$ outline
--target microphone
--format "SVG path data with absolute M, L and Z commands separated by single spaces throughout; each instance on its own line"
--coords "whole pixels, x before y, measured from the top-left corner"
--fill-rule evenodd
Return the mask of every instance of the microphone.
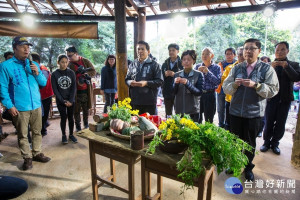
M 30 65 L 34 64 L 31 62 L 33 61 L 31 53 L 29 53 L 28 57 Z M 36 72 L 34 71 L 31 72 L 35 75 L 36 75 Z
M 28 57 L 30 64 L 31 66 L 32 64 L 32 56 L 30 52 L 28 56 Z

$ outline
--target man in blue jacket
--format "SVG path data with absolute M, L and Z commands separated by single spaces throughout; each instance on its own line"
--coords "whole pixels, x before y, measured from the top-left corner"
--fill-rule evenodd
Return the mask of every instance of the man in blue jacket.
M 3 105 L 7 108 L 9 113 L 12 117 L 18 133 L 18 142 L 22 157 L 24 157 L 23 170 L 27 170 L 32 168 L 32 161 L 45 162 L 43 163 L 50 161 L 50 158 L 46 157 L 41 151 L 42 138 L 41 133 L 42 123 L 41 100 L 39 89 L 39 86 L 46 86 L 47 81 L 40 69 L 38 64 L 29 60 L 28 58 L 30 51 L 30 46 L 32 46 L 25 37 L 14 37 L 12 44 L 14 52 L 14 57 L 0 64 L 0 99 Z M 28 131 L 28 125 L 30 125 L 32 133 L 32 152 L 31 152 L 27 137 Z M 12 95 L 9 91 L 9 82 L 12 82 L 14 89 L 14 98 L 11 98 Z

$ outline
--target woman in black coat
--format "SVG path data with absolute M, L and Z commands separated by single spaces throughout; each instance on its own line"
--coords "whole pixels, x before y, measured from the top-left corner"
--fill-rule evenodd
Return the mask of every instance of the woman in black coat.
M 114 55 L 109 55 L 106 60 L 105 62 L 105 66 L 102 68 L 101 73 L 101 89 L 103 93 L 104 91 L 105 96 L 105 100 L 104 113 L 107 113 L 107 108 L 108 106 L 112 106 L 115 102 L 115 95 L 117 92 L 117 87 L 116 68 L 116 59 Z

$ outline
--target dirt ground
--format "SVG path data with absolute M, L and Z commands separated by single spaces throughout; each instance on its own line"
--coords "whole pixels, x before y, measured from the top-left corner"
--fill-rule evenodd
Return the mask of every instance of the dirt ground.
M 29 185 L 27 192 L 17 199 L 72 199 L 87 200 L 92 199 L 92 194 L 90 166 L 88 147 L 88 141 L 78 137 L 78 144 L 70 143 L 66 145 L 61 144 L 60 118 L 50 119 L 51 124 L 48 128 L 48 135 L 43 138 L 43 153 L 53 159 L 47 164 L 33 162 L 33 169 L 28 171 L 21 171 L 23 160 L 21 157 L 17 142 L 17 137 L 14 133 L 14 129 L 11 123 L 6 122 L 3 126 L 3 131 L 10 134 L 0 144 L 0 152 L 3 156 L 0 160 L 0 174 L 15 176 L 25 179 Z M 252 184 L 243 185 L 245 190 L 240 194 L 231 194 L 227 193 L 224 187 L 225 181 L 230 177 L 223 172 L 218 175 L 215 170 L 212 199 L 217 200 L 231 199 L 230 200 L 238 199 L 289 200 L 299 200 L 300 192 L 300 169 L 295 168 L 290 162 L 293 142 L 292 135 L 295 131 L 296 121 L 296 111 L 290 111 L 286 127 L 286 132 L 280 144 L 281 155 L 275 155 L 271 150 L 265 153 L 258 153 L 255 157 L 254 162 L 255 166 L 254 171 L 256 181 Z M 180 189 L 183 184 L 163 177 L 163 199 L 170 200 L 178 200 L 182 199 L 191 200 L 196 199 L 197 195 L 197 189 L 186 191 L 184 195 L 180 195 Z M 117 190 L 105 185 L 99 189 L 99 199 L 104 200 L 119 200 L 128 199 L 127 195 Z M 117 176 L 117 183 L 124 186 L 127 185 L 127 168 L 124 164 L 116 162 Z M 101 156 L 97 156 L 98 175 L 108 175 L 109 171 L 109 159 Z M 135 166 L 135 176 L 136 198 L 141 192 L 140 162 Z M 152 195 L 156 189 L 156 176 L 152 175 L 153 190 Z M 263 138 L 257 138 L 257 151 L 263 143 Z M 163 108 L 159 108 L 159 113 L 164 113 Z M 274 181 L 274 185 L 265 184 Z M 215 122 L 217 125 L 217 115 L 215 115 Z M 91 115 L 88 121 L 93 122 Z M 241 181 L 245 181 L 242 174 Z M 98 111 L 102 111 L 102 107 Z

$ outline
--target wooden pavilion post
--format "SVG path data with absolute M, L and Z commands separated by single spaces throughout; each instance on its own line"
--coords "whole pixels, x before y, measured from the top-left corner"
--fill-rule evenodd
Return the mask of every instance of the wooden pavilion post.
M 137 41 L 144 40 L 145 40 L 145 34 L 146 30 L 145 32 L 146 26 L 146 9 L 144 6 L 143 8 L 139 8 L 138 11 L 138 34 Z
M 294 165 L 299 167 L 300 165 L 300 108 L 298 111 L 298 115 L 295 134 L 294 133 L 293 140 L 293 145 L 291 159 L 292 164 L 294 164 Z
M 125 4 L 125 0 L 117 0 L 119 1 L 114 1 L 115 15 L 115 32 L 116 54 L 116 58 L 117 76 L 118 98 L 119 101 L 121 101 L 127 97 L 128 97 L 128 88 L 126 84 L 125 83 L 125 79 L 127 72 L 128 67 L 127 64 L 127 53 L 126 32 L 126 17 Z
M 136 47 L 138 40 L 138 18 L 137 20 L 133 22 L 134 28 L 134 41 L 133 39 L 134 43 L 134 59 L 138 58 L 137 57 Z

